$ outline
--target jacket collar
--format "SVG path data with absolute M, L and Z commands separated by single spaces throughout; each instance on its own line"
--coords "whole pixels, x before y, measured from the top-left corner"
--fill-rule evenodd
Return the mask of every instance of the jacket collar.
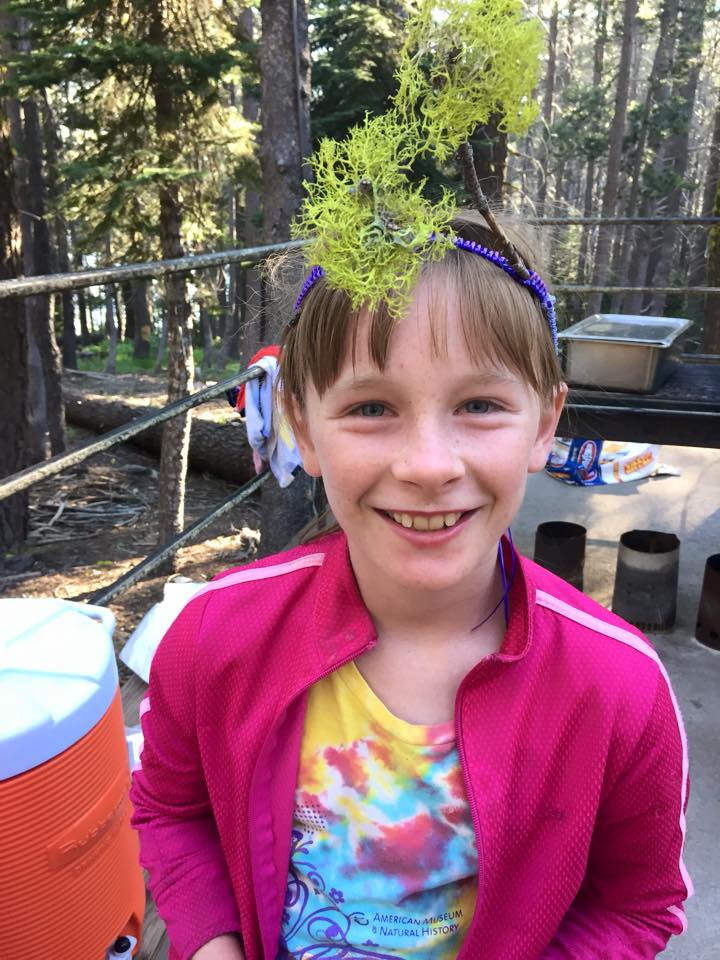
M 321 659 L 328 671 L 336 667 L 345 660 L 357 655 L 377 639 L 374 625 L 360 594 L 350 561 L 346 537 L 342 531 L 337 531 L 318 542 L 326 556 L 320 573 L 314 611 L 315 633 Z
M 323 672 L 329 672 L 346 660 L 357 656 L 377 639 L 375 627 L 360 594 L 350 561 L 346 537 L 342 531 L 337 531 L 311 545 L 326 555 L 318 576 L 318 586 L 313 614 L 316 641 Z M 535 601 L 535 588 L 528 562 L 515 551 L 515 574 L 509 595 L 510 619 L 501 648 L 495 656 L 501 661 L 515 661 L 525 656 L 532 643 L 533 621 L 530 610 Z M 506 570 L 511 571 L 514 548 L 505 536 L 502 541 Z

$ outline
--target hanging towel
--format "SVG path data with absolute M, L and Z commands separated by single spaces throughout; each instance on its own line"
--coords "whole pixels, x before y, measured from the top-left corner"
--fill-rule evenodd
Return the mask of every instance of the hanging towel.
M 237 410 L 241 415 L 245 415 L 245 397 L 246 387 L 244 383 L 225 392 L 230 406 Z M 279 358 L 281 350 L 280 346 L 276 344 L 272 344 L 261 348 L 252 356 L 248 363 L 248 368 L 257 364 L 258 360 L 265 356 L 273 356 Z
M 268 463 L 281 488 L 287 487 L 293 481 L 293 473 L 302 462 L 293 434 L 278 399 L 274 398 L 274 390 L 279 370 L 278 359 L 273 356 L 264 356 L 254 364 L 265 371 L 266 376 L 247 382 L 245 394 L 245 411 L 248 440 L 252 448 L 256 471 L 260 473 Z

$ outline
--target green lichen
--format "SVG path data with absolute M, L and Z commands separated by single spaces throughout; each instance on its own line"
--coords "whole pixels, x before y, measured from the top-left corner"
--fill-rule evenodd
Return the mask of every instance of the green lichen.
M 530 98 L 538 78 L 543 41 L 542 27 L 537 19 L 529 19 L 521 0 L 449 0 L 445 3 L 423 2 L 416 16 L 410 22 L 398 72 L 399 87 L 394 106 L 404 121 L 419 114 L 424 142 L 421 149 L 432 152 L 442 163 L 470 137 L 477 126 L 496 116 L 499 129 L 516 134 L 526 130 L 537 114 L 537 104 Z
M 408 174 L 415 159 L 429 151 L 442 163 L 470 136 L 476 126 L 494 116 L 500 118 L 499 127 L 513 133 L 526 129 L 537 111 L 529 96 L 537 78 L 542 35 L 538 22 L 528 19 L 520 0 L 448 0 L 440 4 L 422 0 L 416 16 L 409 21 L 398 73 L 399 89 L 389 111 L 352 129 L 344 141 L 322 140 L 312 162 L 315 182 L 307 184 L 308 197 L 293 228 L 294 235 L 309 238 L 307 259 L 324 267 L 328 283 L 347 292 L 354 308 L 377 306 L 383 299 L 396 317 L 404 311 L 424 260 L 441 258 L 452 244 L 447 229 L 457 206 L 454 196 L 447 192 L 432 204 L 424 195 L 424 184 L 410 181 Z
M 402 314 L 424 259 L 441 258 L 451 243 L 441 235 L 446 230 L 455 207 L 455 198 L 447 192 L 433 205 L 423 195 L 424 183 L 412 184 L 407 177 L 409 164 L 417 153 L 417 135 L 411 125 L 400 125 L 393 111 L 352 129 L 344 142 L 323 139 L 313 159 L 314 182 L 307 185 L 309 195 L 294 229 L 295 235 L 310 237 L 308 259 L 324 267 L 328 283 L 348 292 L 354 309 L 366 304 L 371 308 L 386 299 L 392 314 Z

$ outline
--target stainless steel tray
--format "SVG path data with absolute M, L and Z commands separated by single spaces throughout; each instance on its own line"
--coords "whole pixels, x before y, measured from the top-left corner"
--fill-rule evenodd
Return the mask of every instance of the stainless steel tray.
M 559 340 L 564 344 L 566 376 L 571 384 L 642 393 L 655 392 L 673 371 L 680 349 L 680 337 L 691 325 L 688 319 L 616 314 L 594 314 L 559 333 Z

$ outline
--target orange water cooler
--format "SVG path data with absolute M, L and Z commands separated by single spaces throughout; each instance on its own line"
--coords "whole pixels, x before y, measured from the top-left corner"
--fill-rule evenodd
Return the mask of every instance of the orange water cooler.
M 7 599 L 0 601 L 0 959 L 13 960 L 106 960 L 117 937 L 126 936 L 137 953 L 146 898 L 136 838 L 130 826 L 129 767 L 115 658 L 111 638 L 115 619 L 108 610 L 64 601 Z

